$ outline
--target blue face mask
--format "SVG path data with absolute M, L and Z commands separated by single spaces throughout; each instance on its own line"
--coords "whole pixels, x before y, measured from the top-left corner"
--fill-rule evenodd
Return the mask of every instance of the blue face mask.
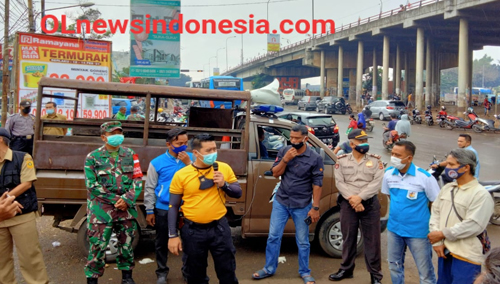
M 176 147 L 172 145 L 173 149 L 173 151 L 175 154 L 179 154 L 181 152 L 185 151 L 187 149 L 187 145 L 183 145 L 179 147 Z
M 54 113 L 54 109 L 46 109 L 46 113 L 50 115 Z
M 107 136 L 107 144 L 113 147 L 116 147 L 122 144 L 124 140 L 124 135 L 120 134 L 116 134 L 116 135 Z
M 450 178 L 453 179 L 457 179 L 461 177 L 461 176 L 465 174 L 465 172 L 461 173 L 460 173 L 457 171 L 466 165 L 463 165 L 456 168 L 445 168 L 445 175 Z
M 203 163 L 207 165 L 211 165 L 216 161 L 217 157 L 217 152 L 213 152 L 215 153 L 208 154 L 203 156 Z

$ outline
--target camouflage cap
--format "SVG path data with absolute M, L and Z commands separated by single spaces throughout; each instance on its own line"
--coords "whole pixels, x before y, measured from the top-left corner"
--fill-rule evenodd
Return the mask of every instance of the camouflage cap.
M 122 130 L 122 126 L 121 122 L 117 121 L 109 121 L 111 122 L 106 122 L 101 125 L 101 132 L 113 132 L 113 131 L 118 129 Z

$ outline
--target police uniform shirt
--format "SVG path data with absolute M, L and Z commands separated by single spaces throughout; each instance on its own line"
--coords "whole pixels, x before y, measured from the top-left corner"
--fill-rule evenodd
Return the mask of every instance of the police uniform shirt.
M 35 117 L 34 116 L 30 114 L 26 116 L 22 116 L 21 114 L 14 114 L 10 116 L 9 116 L 7 121 L 5 127 L 10 133 L 13 136 L 21 136 L 34 135 L 34 121 Z
M 402 175 L 397 168 L 392 167 L 388 168 L 384 175 L 382 186 L 382 193 L 389 195 L 391 200 L 388 224 L 388 230 L 402 237 L 422 238 L 426 238 L 429 232 L 429 228 L 430 212 L 428 206 L 429 202 L 433 202 L 439 194 L 440 190 L 439 186 L 435 178 L 423 169 L 416 166 L 412 163 L 405 175 Z
M 358 162 L 352 154 L 348 154 L 339 156 L 334 170 L 336 185 L 340 194 L 346 199 L 354 195 L 360 196 L 363 200 L 367 200 L 377 195 L 381 184 L 384 173 L 384 168 L 382 163 L 380 160 L 380 156 L 368 153 Z

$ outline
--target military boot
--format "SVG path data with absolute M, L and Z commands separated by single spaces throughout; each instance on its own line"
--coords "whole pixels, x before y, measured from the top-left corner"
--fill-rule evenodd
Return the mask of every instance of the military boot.
M 98 278 L 87 278 L 87 284 L 98 284 Z
M 136 284 L 132 277 L 132 270 L 122 270 L 122 284 Z

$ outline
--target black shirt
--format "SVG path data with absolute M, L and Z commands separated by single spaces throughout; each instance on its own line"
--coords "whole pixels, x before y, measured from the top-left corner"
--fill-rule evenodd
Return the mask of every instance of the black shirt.
M 303 208 L 312 202 L 313 185 L 319 186 L 321 187 L 323 183 L 323 161 L 320 155 L 310 148 L 307 147 L 306 151 L 289 161 L 281 178 L 281 183 L 276 195 L 276 200 L 281 204 L 289 208 Z M 273 167 L 279 164 L 282 159 L 291 146 L 288 146 L 283 148 L 279 151 Z

